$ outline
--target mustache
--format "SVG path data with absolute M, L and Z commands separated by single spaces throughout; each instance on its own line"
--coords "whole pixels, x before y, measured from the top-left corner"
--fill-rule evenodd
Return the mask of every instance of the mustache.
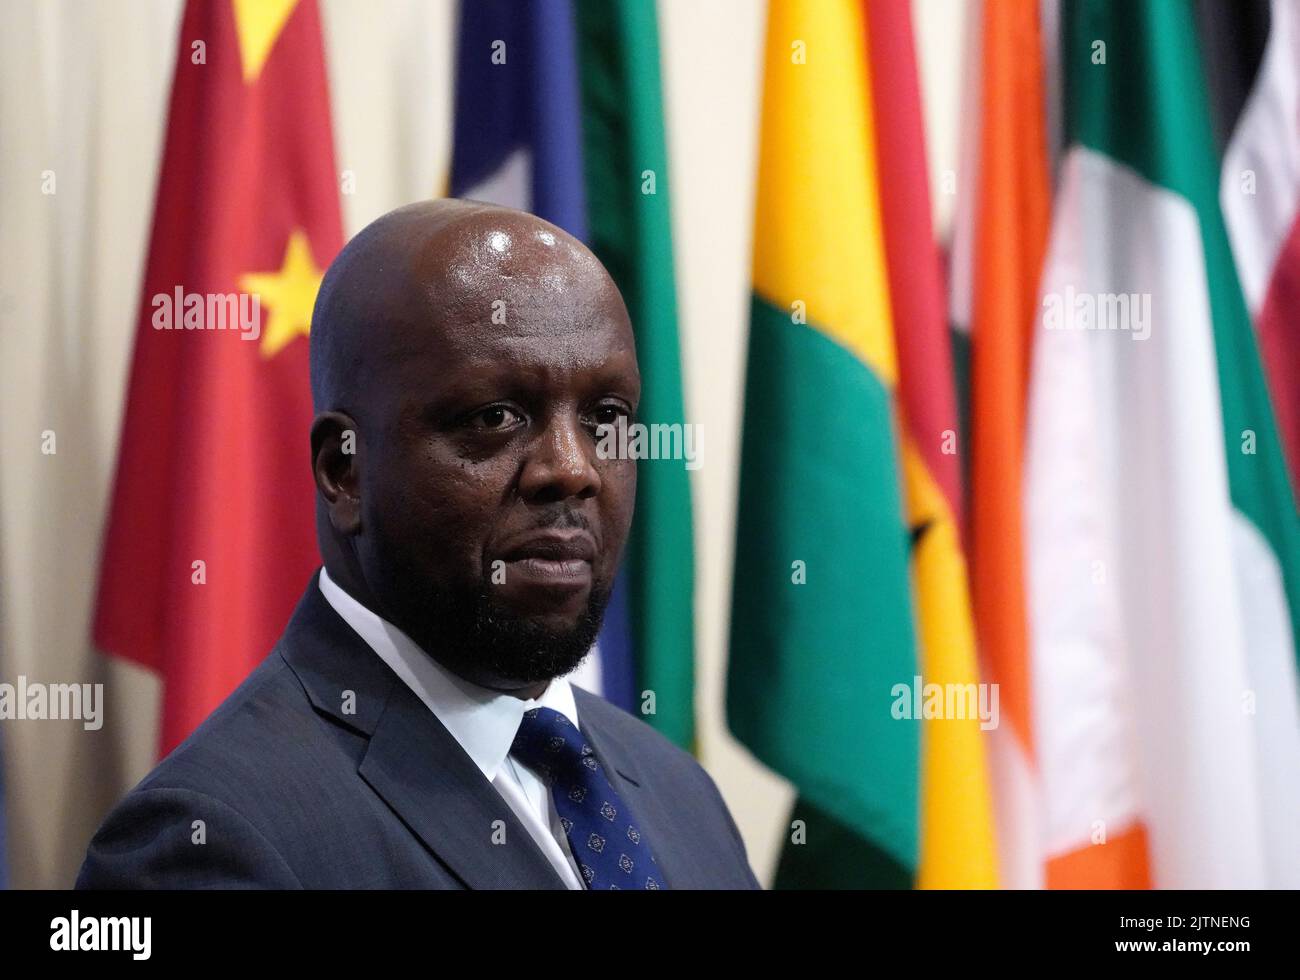
M 591 532 L 591 525 L 589 519 L 579 511 L 567 507 L 543 512 L 534 526 L 536 530 L 556 528 L 561 529 L 569 528 Z

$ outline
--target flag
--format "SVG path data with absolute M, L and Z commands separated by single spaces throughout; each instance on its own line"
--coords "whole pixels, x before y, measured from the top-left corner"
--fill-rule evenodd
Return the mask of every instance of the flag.
M 980 682 L 962 536 L 964 508 L 954 373 L 940 256 L 933 232 L 921 102 L 909 0 L 870 0 L 867 6 L 871 90 L 876 116 L 878 171 L 884 191 L 880 196 L 891 312 L 897 352 L 907 521 L 912 533 L 912 565 L 919 642 L 920 676 L 924 683 L 975 693 Z M 925 718 L 922 731 L 919 887 L 997 887 L 998 877 L 983 730 L 999 721 L 966 711 L 963 717 Z
M 987 741 L 996 804 L 1000 879 L 1007 887 L 1039 887 L 1043 881 L 1042 853 L 1039 845 L 1023 550 L 1022 478 L 1027 394 L 1038 283 L 1047 242 L 1050 206 L 1045 54 L 1037 4 L 988 2 L 971 21 L 964 121 L 962 183 L 955 226 L 951 268 L 953 339 L 958 355 L 959 387 L 966 393 L 972 599 L 978 644 L 986 681 L 998 686 L 1000 719 Z
M 315 294 L 324 269 L 343 244 L 319 14 L 314 0 L 191 2 L 184 12 L 114 488 L 104 546 L 94 625 L 97 647 L 157 671 L 163 682 L 161 753 L 170 752 L 271 649 L 319 560 L 314 533 L 314 489 L 308 458 L 311 405 L 306 341 Z
M 1062 7 L 1063 153 L 1032 354 L 1025 474 L 1025 502 L 1034 757 L 1041 783 L 1046 880 L 1052 886 L 1295 887 L 1300 877 L 1294 819 L 1300 808 L 1300 722 L 1297 718 L 1296 631 L 1300 609 L 1300 530 L 1256 341 L 1221 209 L 1220 176 L 1193 5 L 1162 0 L 1077 0 Z
M 1300 65 L 1300 11 L 1292 0 L 1253 0 L 1227 5 L 1202 0 L 1197 4 L 1216 141 L 1223 158 L 1219 195 L 1244 296 L 1252 317 L 1294 491 L 1300 492 L 1300 329 Z
M 754 236 L 752 315 L 746 373 L 726 712 L 731 731 L 763 762 L 793 782 L 800 794 L 776 882 L 781 886 L 912 885 L 919 861 L 920 729 L 892 715 L 891 692 L 896 684 L 913 684 L 917 663 L 896 407 L 898 368 L 891 319 L 864 5 L 850 0 L 775 0 L 768 10 Z
M 643 424 L 681 425 L 685 422 L 677 324 L 656 13 L 653 0 L 477 0 L 462 4 L 458 44 L 451 194 L 531 211 L 585 242 L 608 269 L 625 299 L 635 335 L 642 380 L 642 397 L 636 419 Z M 636 512 L 620 575 L 597 644 L 596 673 L 581 681 L 641 717 L 684 748 L 694 747 L 693 544 L 689 480 L 682 460 L 640 460 Z

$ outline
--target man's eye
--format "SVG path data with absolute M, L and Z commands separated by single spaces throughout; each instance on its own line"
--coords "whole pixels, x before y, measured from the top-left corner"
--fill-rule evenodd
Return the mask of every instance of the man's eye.
M 616 404 L 604 404 L 596 407 L 590 414 L 590 423 L 596 426 L 615 425 L 621 417 L 625 419 L 629 416 L 628 409 Z
M 467 420 L 471 428 L 487 431 L 502 431 L 513 427 L 523 421 L 520 414 L 507 406 L 501 405 L 493 405 L 474 414 Z

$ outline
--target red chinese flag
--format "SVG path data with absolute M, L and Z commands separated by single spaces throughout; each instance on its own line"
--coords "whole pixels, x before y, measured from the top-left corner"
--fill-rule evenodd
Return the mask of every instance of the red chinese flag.
M 182 25 L 157 201 L 97 601 L 93 638 L 100 649 L 152 668 L 164 681 L 160 753 L 165 754 L 188 735 L 271 649 L 318 562 L 309 453 L 310 402 L 307 339 L 311 310 L 323 270 L 342 245 L 327 83 L 316 0 L 188 0 Z

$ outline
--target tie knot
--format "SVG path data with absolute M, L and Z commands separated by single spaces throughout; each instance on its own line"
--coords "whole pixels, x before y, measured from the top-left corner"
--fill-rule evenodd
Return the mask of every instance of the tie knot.
M 592 748 L 580 730 L 563 714 L 547 707 L 538 707 L 524 712 L 511 751 L 526 764 L 550 780 L 559 775 L 583 769 L 594 772 L 600 768 Z

